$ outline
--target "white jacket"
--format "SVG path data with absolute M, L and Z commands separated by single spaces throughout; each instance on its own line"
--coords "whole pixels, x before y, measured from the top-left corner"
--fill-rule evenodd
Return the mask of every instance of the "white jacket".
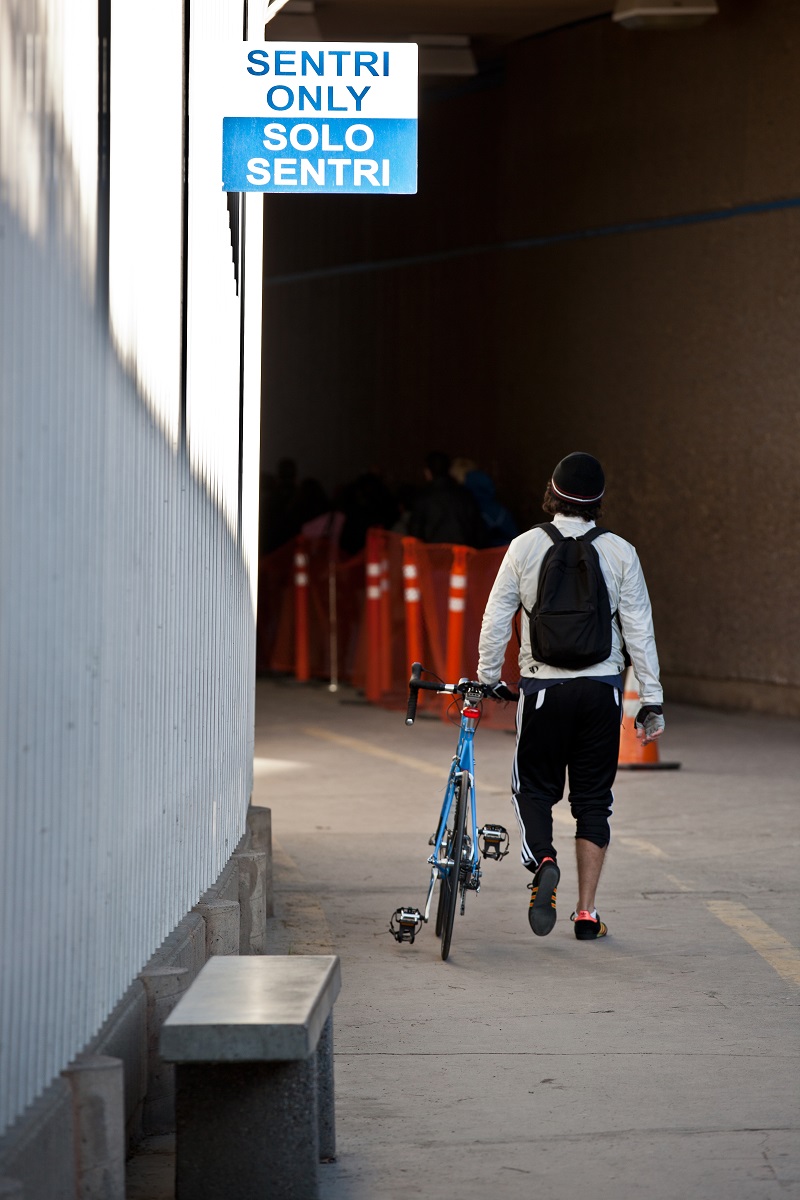
M 663 698 L 649 596 L 638 556 L 633 546 L 610 532 L 594 541 L 609 594 L 611 612 L 619 615 L 619 621 L 612 619 L 612 652 L 606 661 L 575 671 L 535 662 L 531 652 L 528 617 L 521 612 L 521 640 L 519 664 L 521 676 L 539 679 L 560 679 L 617 675 L 624 667 L 622 638 L 630 656 L 639 686 L 641 703 L 661 705 Z M 529 613 L 535 604 L 541 563 L 553 542 L 545 530 L 531 529 L 510 542 L 489 597 L 483 619 L 479 645 L 478 679 L 484 683 L 496 683 L 501 677 L 506 648 L 511 634 L 513 617 L 521 603 Z M 594 527 L 595 523 L 557 513 L 553 523 L 565 537 L 579 536 Z

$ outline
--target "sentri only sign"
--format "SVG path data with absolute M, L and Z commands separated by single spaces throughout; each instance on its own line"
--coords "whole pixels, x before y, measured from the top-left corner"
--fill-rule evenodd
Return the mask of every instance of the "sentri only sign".
M 193 61 L 192 119 L 209 123 L 209 136 L 220 137 L 223 191 L 304 193 L 411 194 L 417 191 L 417 116 L 418 76 L 417 45 L 412 43 L 244 42 L 198 47 L 200 61 Z

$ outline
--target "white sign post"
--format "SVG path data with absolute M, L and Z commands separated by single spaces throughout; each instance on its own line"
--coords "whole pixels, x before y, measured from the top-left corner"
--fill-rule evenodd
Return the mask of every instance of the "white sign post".
M 223 191 L 285 193 L 414 194 L 417 189 L 418 52 L 416 43 L 239 42 L 220 45 L 201 44 L 192 48 L 190 115 L 219 138 Z

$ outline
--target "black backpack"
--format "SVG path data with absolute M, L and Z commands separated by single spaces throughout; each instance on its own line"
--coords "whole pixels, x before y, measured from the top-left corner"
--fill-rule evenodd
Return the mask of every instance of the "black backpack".
M 540 570 L 536 601 L 529 615 L 531 651 L 535 660 L 549 665 L 575 670 L 605 661 L 611 654 L 612 638 L 610 601 L 596 548 L 591 543 L 608 530 L 596 526 L 580 537 L 564 537 L 554 524 L 548 522 L 534 527 L 545 530 L 554 543 L 546 553 Z

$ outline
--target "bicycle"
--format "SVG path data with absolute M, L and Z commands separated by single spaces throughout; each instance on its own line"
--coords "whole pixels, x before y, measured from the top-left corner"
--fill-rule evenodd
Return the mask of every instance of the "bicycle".
M 480 865 L 481 858 L 499 861 L 508 854 L 509 834 L 502 825 L 486 824 L 478 829 L 475 780 L 474 735 L 481 716 L 482 701 L 492 695 L 492 690 L 479 682 L 463 679 L 455 685 L 420 679 L 424 668 L 415 662 L 411 669 L 406 725 L 414 725 L 419 691 L 426 690 L 461 698 L 459 734 L 456 752 L 452 760 L 437 830 L 428 843 L 434 848 L 427 861 L 432 869 L 424 912 L 414 908 L 397 908 L 390 920 L 390 931 L 397 942 L 413 944 L 423 925 L 429 922 L 434 890 L 438 880 L 439 890 L 435 923 L 436 936 L 441 937 L 441 957 L 445 962 L 449 956 L 456 909 L 460 908 L 460 915 L 464 915 L 467 890 L 479 892 L 482 873 Z

